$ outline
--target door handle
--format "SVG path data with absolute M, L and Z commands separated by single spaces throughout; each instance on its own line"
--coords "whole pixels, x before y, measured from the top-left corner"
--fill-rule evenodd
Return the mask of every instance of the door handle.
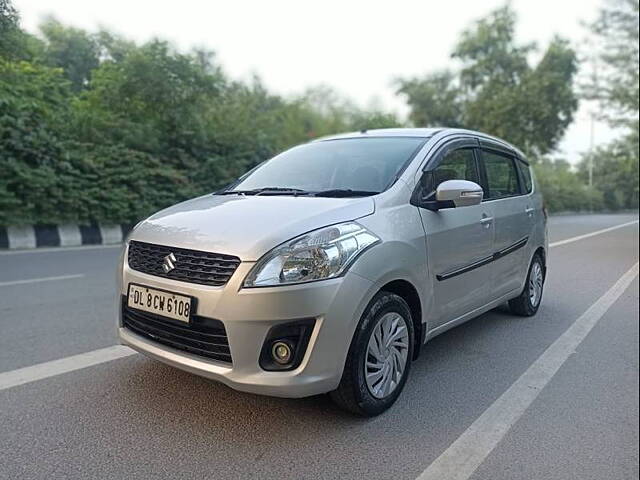
M 530 207 L 528 207 L 525 209 L 525 213 L 530 217 L 532 217 L 535 211 L 535 209 Z
M 492 222 L 493 222 L 493 217 L 483 217 L 480 221 L 481 225 L 482 225 L 486 228 L 488 228 L 490 227 Z

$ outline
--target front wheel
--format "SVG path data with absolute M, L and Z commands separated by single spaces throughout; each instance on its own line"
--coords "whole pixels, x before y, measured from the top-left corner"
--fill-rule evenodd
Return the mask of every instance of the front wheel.
M 535 315 L 541 302 L 543 292 L 545 277 L 545 269 L 540 255 L 536 254 L 532 260 L 525 285 L 521 295 L 509 301 L 509 305 L 512 312 L 521 316 L 531 316 Z
M 375 416 L 385 411 L 395 402 L 404 387 L 410 368 L 414 342 L 414 332 L 410 309 L 405 301 L 399 296 L 389 292 L 379 292 L 369 304 L 355 331 L 349 351 L 341 381 L 337 389 L 329 394 L 341 408 L 363 416 Z

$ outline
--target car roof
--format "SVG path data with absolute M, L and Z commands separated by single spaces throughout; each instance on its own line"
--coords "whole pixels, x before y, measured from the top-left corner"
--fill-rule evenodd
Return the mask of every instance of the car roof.
M 456 134 L 466 134 L 475 136 L 480 140 L 487 140 L 495 142 L 504 146 L 514 151 L 517 155 L 523 159 L 525 158 L 524 154 L 516 147 L 501 139 L 481 132 L 471 130 L 455 128 L 390 128 L 386 129 L 377 129 L 365 130 L 334 135 L 319 138 L 313 141 L 322 141 L 352 138 L 398 137 L 419 137 L 427 139 L 437 134 L 444 136 Z
M 322 137 L 316 140 L 317 141 L 333 140 L 337 139 L 367 137 L 417 137 L 428 138 L 439 132 L 445 130 L 441 128 L 388 128 L 386 129 L 377 129 L 365 130 L 354 132 L 350 132 Z

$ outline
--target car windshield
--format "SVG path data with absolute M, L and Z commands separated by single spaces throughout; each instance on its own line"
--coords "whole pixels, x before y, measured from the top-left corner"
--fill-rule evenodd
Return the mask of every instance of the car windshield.
M 388 188 L 398 174 L 426 139 L 417 137 L 376 137 L 329 140 L 311 143 L 292 148 L 276 156 L 260 166 L 225 193 L 258 191 L 263 190 L 278 194 L 309 192 L 315 193 L 324 192 L 335 195 L 340 192 L 368 194 L 378 193 Z

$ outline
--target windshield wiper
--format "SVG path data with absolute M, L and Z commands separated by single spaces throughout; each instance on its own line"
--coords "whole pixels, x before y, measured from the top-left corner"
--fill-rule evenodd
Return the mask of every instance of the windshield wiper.
M 256 196 L 261 195 L 284 195 L 291 194 L 294 196 L 302 195 L 320 197 L 334 197 L 338 198 L 343 197 L 350 197 L 369 196 L 377 194 L 381 192 L 375 191 L 344 189 L 331 189 L 311 192 L 296 188 L 274 187 L 262 187 L 262 188 L 247 190 L 227 190 L 216 192 L 215 195 L 252 195 Z
M 313 196 L 320 197 L 348 197 L 369 196 L 377 194 L 381 192 L 375 191 L 360 190 L 346 189 L 331 189 L 328 190 L 313 192 Z
M 279 187 L 263 187 L 258 189 L 246 190 L 229 190 L 217 192 L 214 194 L 219 195 L 230 195 L 234 194 L 243 195 L 274 195 L 293 194 L 294 196 L 300 194 L 308 194 L 310 193 L 302 189 Z

